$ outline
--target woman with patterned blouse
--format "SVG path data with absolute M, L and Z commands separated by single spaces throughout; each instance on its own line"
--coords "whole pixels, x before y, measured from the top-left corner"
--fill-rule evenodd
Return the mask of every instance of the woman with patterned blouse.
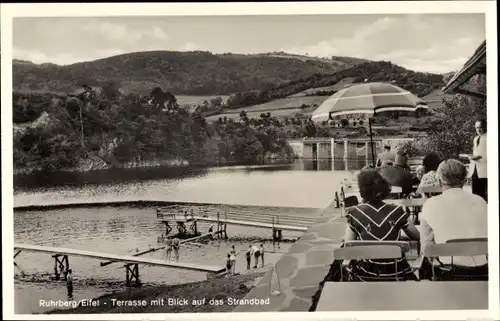
M 386 199 L 390 195 L 391 189 L 389 183 L 381 176 L 377 170 L 370 169 L 360 171 L 358 178 L 358 185 L 360 194 L 363 200 L 363 203 L 349 208 L 346 213 L 347 223 L 344 239 L 344 241 L 358 240 L 373 241 L 396 241 L 400 240 L 400 235 L 402 230 L 412 240 L 419 240 L 420 236 L 418 231 L 414 225 L 409 220 L 409 216 L 402 206 L 386 203 L 382 200 Z M 394 260 L 359 260 L 354 266 L 356 275 L 361 281 L 380 280 L 395 280 L 397 275 L 399 280 L 408 279 L 416 279 L 406 259 L 402 258 L 397 263 L 397 270 Z
M 422 164 L 422 170 L 423 174 L 416 192 L 421 195 L 423 188 L 433 186 L 439 186 L 439 182 L 437 176 L 437 169 L 441 161 L 438 155 L 431 153 L 424 157 Z M 426 194 L 425 196 L 428 197 L 433 196 L 433 195 Z

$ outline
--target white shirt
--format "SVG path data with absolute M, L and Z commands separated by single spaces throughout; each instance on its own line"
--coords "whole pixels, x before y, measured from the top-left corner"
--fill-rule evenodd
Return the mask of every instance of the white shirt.
M 487 178 L 487 134 L 481 134 L 483 135 L 477 136 L 473 139 L 473 156 L 481 156 L 481 159 L 475 161 L 471 160 L 469 171 L 469 177 L 473 176 L 475 169 L 477 172 L 478 178 Z M 479 143 L 477 142 L 479 138 Z
M 463 238 L 475 238 L 488 237 L 487 222 L 488 209 L 486 201 L 481 197 L 466 191 L 461 188 L 453 188 L 443 192 L 442 194 L 428 199 L 423 206 L 420 218 L 421 222 L 420 231 L 420 235 L 422 247 L 422 253 L 427 243 L 435 243 L 440 244 L 452 239 Z M 467 266 L 476 266 L 483 265 L 487 263 L 485 256 L 477 256 L 473 257 L 453 257 L 453 264 Z M 443 264 L 451 264 L 451 257 L 439 258 Z
M 252 254 L 255 254 L 255 252 L 260 251 L 259 248 L 255 247 L 257 246 L 252 246 Z

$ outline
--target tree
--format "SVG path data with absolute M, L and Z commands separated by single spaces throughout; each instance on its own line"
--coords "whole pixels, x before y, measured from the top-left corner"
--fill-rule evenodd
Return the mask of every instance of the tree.
M 113 101 L 113 100 L 117 100 L 121 95 L 121 93 L 117 84 L 113 82 L 106 82 L 102 87 L 102 95 L 107 99 Z
M 482 118 L 486 119 L 486 100 L 459 94 L 454 95 L 444 95 L 442 98 L 443 103 L 441 107 L 435 109 L 433 119 L 429 121 L 427 135 L 425 139 L 413 143 L 412 150 L 418 150 L 418 153 L 423 154 L 434 152 L 440 155 L 443 159 L 452 158 L 457 158 L 460 153 L 470 153 L 472 150 L 472 140 L 475 135 L 474 123 L 478 118 Z M 475 77 L 467 86 L 471 89 L 478 92 L 485 92 L 485 84 L 484 77 Z
M 217 97 L 213 99 L 211 99 L 210 103 L 213 108 L 220 108 L 222 105 L 222 99 L 221 97 Z

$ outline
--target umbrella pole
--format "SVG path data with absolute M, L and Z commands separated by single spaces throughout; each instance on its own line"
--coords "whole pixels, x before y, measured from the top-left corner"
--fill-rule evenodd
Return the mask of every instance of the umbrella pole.
M 371 117 L 369 117 L 368 120 L 369 128 L 370 142 L 372 158 L 372 163 L 375 168 L 375 161 L 376 163 L 374 150 L 373 143 L 372 130 L 371 121 Z

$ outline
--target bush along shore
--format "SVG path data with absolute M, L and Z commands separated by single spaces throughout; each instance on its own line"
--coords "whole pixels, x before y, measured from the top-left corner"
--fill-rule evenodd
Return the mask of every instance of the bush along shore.
M 265 272 L 254 272 L 246 274 L 237 275 L 178 285 L 167 285 L 143 286 L 139 288 L 129 288 L 123 291 L 105 295 L 95 299 L 83 301 L 76 308 L 52 310 L 45 314 L 84 314 L 129 313 L 194 313 L 217 312 L 231 312 L 239 302 L 249 291 L 258 278 L 263 276 Z

